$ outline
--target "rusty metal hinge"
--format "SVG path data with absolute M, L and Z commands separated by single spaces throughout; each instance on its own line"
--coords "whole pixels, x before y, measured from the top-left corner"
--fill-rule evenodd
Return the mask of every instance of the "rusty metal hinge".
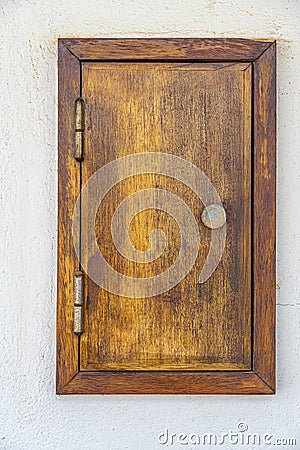
M 79 98 L 75 100 L 75 130 L 74 147 L 75 147 L 74 154 L 74 158 L 78 161 L 82 161 L 83 159 L 84 141 L 84 101 L 82 98 Z
M 80 271 L 76 271 L 74 275 L 74 333 L 80 335 L 83 331 L 83 297 L 84 299 L 83 292 L 83 273 Z

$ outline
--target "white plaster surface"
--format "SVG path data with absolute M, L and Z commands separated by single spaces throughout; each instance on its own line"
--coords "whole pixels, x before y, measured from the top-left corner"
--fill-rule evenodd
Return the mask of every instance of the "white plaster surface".
M 300 334 L 300 278 L 299 249 L 300 210 L 299 206 L 300 116 L 300 0 L 294 0 L 76 0 L 0 0 L 1 89 L 0 128 L 1 160 L 0 164 L 1 194 L 0 218 L 1 228 L 1 313 L 0 448 L 19 450 L 61 449 L 150 450 L 162 448 L 212 448 L 193 445 L 159 445 L 156 436 L 166 428 L 175 433 L 208 432 L 218 433 L 235 430 L 240 420 L 248 424 L 248 432 L 269 433 L 279 438 L 298 438 L 297 446 L 279 446 L 277 448 L 300 449 Z M 55 313 L 57 181 L 56 117 L 57 97 L 57 37 L 143 37 L 166 36 L 278 38 L 278 285 L 278 384 L 276 396 L 82 396 L 59 397 L 55 395 Z M 224 449 L 275 448 L 267 445 L 254 446 L 223 444 Z

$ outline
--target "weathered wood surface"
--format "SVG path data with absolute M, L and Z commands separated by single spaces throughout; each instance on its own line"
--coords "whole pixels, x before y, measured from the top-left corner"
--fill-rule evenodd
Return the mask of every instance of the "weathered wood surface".
M 74 108 L 75 100 L 80 94 L 80 62 L 60 43 L 59 50 L 59 62 L 58 121 L 58 225 L 57 296 L 57 388 L 59 393 L 65 384 L 78 372 L 78 337 L 73 333 L 74 291 L 74 272 L 78 267 L 79 263 L 75 254 L 72 238 L 72 215 L 75 202 L 80 190 L 80 167 L 78 163 L 73 157 L 74 133 Z
M 253 369 L 275 390 L 275 331 L 276 303 L 276 48 L 274 43 L 254 64 L 254 108 L 253 123 L 254 131 L 253 160 L 254 173 L 253 184 L 254 188 L 253 195 L 253 203 L 255 207 L 253 215 L 253 297 L 254 306 Z
M 254 372 L 211 371 L 209 372 L 100 372 L 81 372 L 73 378 L 63 391 L 64 394 L 133 394 L 227 394 L 273 394 L 273 391 Z
M 116 251 L 111 234 L 112 216 L 122 200 L 141 189 L 152 188 L 165 189 L 180 197 L 192 211 L 198 223 L 201 241 L 195 265 L 187 276 L 176 286 L 163 294 L 151 297 L 141 290 L 140 298 L 125 298 L 108 292 L 89 280 L 85 330 L 81 340 L 81 369 L 86 370 L 246 370 L 251 368 L 250 211 L 251 99 L 251 66 L 247 63 L 192 64 L 84 63 L 82 70 L 82 94 L 85 101 L 86 127 L 86 150 L 82 168 L 83 184 L 102 166 L 125 155 L 142 152 L 165 152 L 184 158 L 200 168 L 214 184 L 227 212 L 227 234 L 225 250 L 218 268 L 208 281 L 199 286 L 198 279 L 208 253 L 212 232 L 201 223 L 202 202 L 187 186 L 176 180 L 153 174 L 136 175 L 123 181 L 109 192 L 99 208 L 95 224 L 95 230 L 101 252 L 114 269 L 130 277 L 151 277 L 162 273 L 175 262 L 181 247 L 180 231 L 175 220 L 165 213 L 151 209 L 139 214 L 132 222 L 130 229 L 130 239 L 138 250 L 146 250 L 149 245 L 148 236 L 153 229 L 162 229 L 167 237 L 168 247 L 161 257 L 150 263 L 136 263 L 126 259 Z M 89 254 L 90 264 L 94 263 L 94 254 Z M 132 297 L 136 288 L 132 281 Z M 130 218 L 131 212 L 128 207 L 126 213 Z
M 58 227 L 58 296 L 57 319 L 57 392 L 61 394 L 90 393 L 139 393 L 196 394 L 200 393 L 217 394 L 271 394 L 275 392 L 275 168 L 276 130 L 275 43 L 236 39 L 59 39 L 59 204 Z M 252 371 L 228 370 L 216 370 L 190 371 L 181 370 L 167 371 L 80 371 L 79 356 L 79 340 L 73 333 L 73 271 L 79 268 L 71 237 L 71 217 L 75 201 L 80 189 L 80 173 L 77 162 L 73 158 L 73 110 L 75 98 L 81 95 L 80 76 L 80 64 L 84 61 L 145 61 L 148 65 L 152 60 L 181 62 L 184 67 L 189 62 L 215 62 L 215 71 L 220 68 L 220 62 L 251 62 L 253 67 L 252 156 L 252 234 L 252 274 L 253 278 L 252 293 L 253 308 L 252 325 Z M 161 215 L 150 217 L 148 224 L 144 217 L 142 230 L 145 235 L 155 222 L 170 222 L 167 234 L 176 248 L 176 226 L 170 218 L 163 220 Z M 132 229 L 131 236 L 134 242 L 144 248 L 145 240 L 136 239 Z M 249 98 L 249 83 L 244 83 L 244 99 Z M 191 196 L 190 203 L 195 212 L 199 206 L 186 189 Z M 245 149 L 250 130 L 244 129 Z M 163 185 L 174 189 L 179 190 L 167 180 Z M 244 118 L 248 117 L 249 108 L 244 107 Z M 172 260 L 172 251 L 167 253 L 168 262 Z M 82 359 L 83 366 L 87 361 L 87 352 Z M 247 173 L 248 161 L 244 160 L 244 169 Z M 249 76 L 250 69 L 246 68 L 244 76 Z M 248 333 L 244 349 L 248 348 Z M 231 124 L 229 120 L 227 124 L 229 134 Z M 153 178 L 143 182 L 154 183 Z M 247 314 L 244 324 L 250 319 Z M 134 226 L 140 226 L 141 219 Z M 218 310 L 220 316 L 225 310 Z M 211 323 L 217 318 L 214 314 Z M 228 349 L 220 355 L 225 356 Z M 156 267 L 152 264 L 151 271 Z
M 259 57 L 261 53 L 269 47 L 272 42 L 264 41 L 266 42 L 244 39 L 227 39 L 223 38 L 215 39 L 206 38 L 202 39 L 192 38 L 187 39 L 183 38 L 172 38 L 166 39 L 160 38 L 142 39 L 138 38 L 120 39 L 112 39 L 108 38 L 100 39 L 86 39 L 62 39 L 61 41 L 73 52 L 75 56 L 81 60 L 142 60 L 180 60 L 184 59 L 208 61 L 252 61 Z

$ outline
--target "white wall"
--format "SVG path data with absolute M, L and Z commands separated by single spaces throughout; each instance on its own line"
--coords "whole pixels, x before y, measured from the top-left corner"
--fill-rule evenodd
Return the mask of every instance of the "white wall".
M 0 448 L 19 450 L 60 449 L 152 450 L 166 447 L 157 443 L 157 434 L 167 428 L 172 432 L 211 432 L 218 433 L 235 430 L 240 420 L 248 424 L 248 432 L 270 433 L 279 438 L 290 437 L 298 438 L 297 447 L 283 446 L 278 448 L 300 448 L 300 390 L 299 386 L 300 352 L 299 326 L 300 322 L 299 211 L 300 114 L 300 0 L 294 0 L 97 0 L 2 0 L 0 5 L 1 21 L 1 118 L 0 122 L 1 138 L 1 205 L 0 209 L 1 239 L 1 390 Z M 278 42 L 278 285 L 278 393 L 274 396 L 83 396 L 57 397 L 54 392 L 55 360 L 56 202 L 57 182 L 56 115 L 57 93 L 57 37 L 151 37 L 155 36 L 276 38 Z M 239 444 L 220 448 L 255 448 Z M 177 444 L 168 448 L 191 448 Z M 270 448 L 267 444 L 257 448 Z

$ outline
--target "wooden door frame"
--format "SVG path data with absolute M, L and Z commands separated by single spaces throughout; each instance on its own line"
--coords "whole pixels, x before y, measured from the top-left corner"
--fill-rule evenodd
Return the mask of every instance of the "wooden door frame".
M 137 39 L 59 39 L 58 49 L 58 201 L 57 322 L 57 356 L 56 387 L 59 394 L 275 394 L 275 324 L 276 302 L 276 114 L 276 42 L 241 39 L 193 39 L 189 38 L 171 39 Z M 73 158 L 74 136 L 74 100 L 81 96 L 81 64 L 86 61 L 132 61 L 223 62 L 230 61 L 251 62 L 253 66 L 252 155 L 252 304 L 252 371 L 120 371 L 84 372 L 79 370 L 80 338 L 73 333 L 74 287 L 74 273 L 79 267 L 72 240 L 72 213 L 80 188 L 80 172 L 77 161 Z

